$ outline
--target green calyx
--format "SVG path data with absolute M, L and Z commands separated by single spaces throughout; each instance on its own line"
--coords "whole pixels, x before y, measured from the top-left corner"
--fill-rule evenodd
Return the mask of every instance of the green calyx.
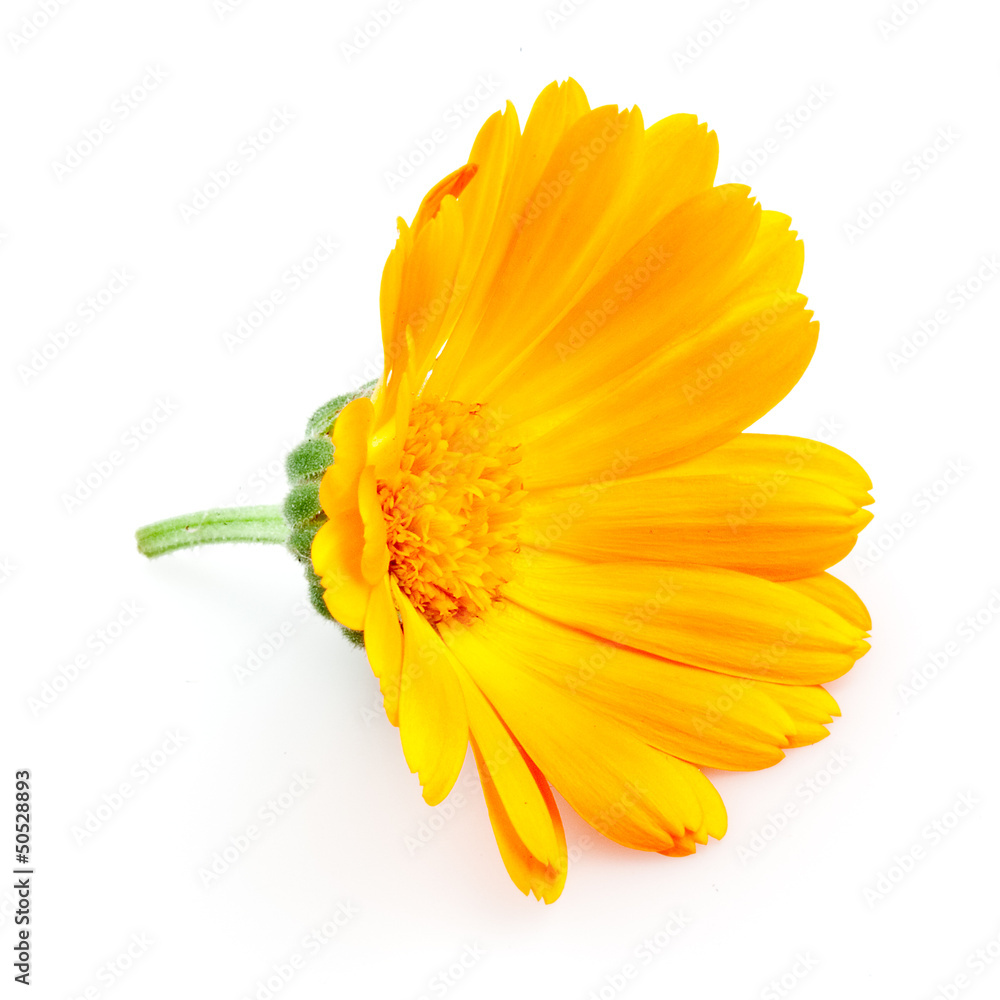
M 306 426 L 306 439 L 286 457 L 286 470 L 291 488 L 282 506 L 254 506 L 214 509 L 161 521 L 138 529 L 135 535 L 139 552 L 151 558 L 184 548 L 207 544 L 238 542 L 284 544 L 304 567 L 312 606 L 322 615 L 333 620 L 325 604 L 321 583 L 312 566 L 311 547 L 315 535 L 327 520 L 319 502 L 319 489 L 323 474 L 334 460 L 333 428 L 340 413 L 349 402 L 371 394 L 376 384 L 374 380 L 354 392 L 338 396 L 316 410 Z M 340 626 L 350 642 L 363 648 L 363 633 Z

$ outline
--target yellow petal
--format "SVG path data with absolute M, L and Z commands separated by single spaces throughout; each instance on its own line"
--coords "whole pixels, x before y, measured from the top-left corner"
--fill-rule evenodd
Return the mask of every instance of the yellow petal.
M 532 546 L 598 561 L 637 559 L 721 567 L 779 580 L 789 580 L 816 574 L 844 558 L 854 545 L 858 533 L 872 516 L 861 506 L 871 502 L 870 481 L 859 465 L 845 454 L 820 442 L 778 435 L 743 434 L 701 456 L 640 478 L 613 475 L 583 485 L 533 492 L 525 505 L 523 539 Z
M 329 519 L 318 531 L 311 545 L 312 564 L 324 590 L 324 601 L 332 616 L 348 628 L 360 630 L 363 626 L 372 585 L 361 570 L 365 542 L 365 529 L 359 506 L 359 485 L 366 462 L 374 411 L 372 401 L 365 396 L 350 402 L 338 416 L 333 432 L 334 462 L 324 473 L 318 492 L 322 508 Z M 369 556 L 369 567 L 378 561 Z M 377 538 L 372 537 L 373 552 Z
M 543 869 L 562 869 L 565 873 L 566 853 L 565 843 L 553 820 L 553 812 L 557 813 L 546 783 L 538 780 L 537 773 L 497 714 L 462 666 L 456 666 L 456 672 L 460 680 L 468 714 L 469 726 L 481 775 L 485 772 L 484 788 L 488 780 L 516 839 Z
M 571 127 L 590 111 L 589 103 L 583 90 L 573 78 L 560 83 L 550 83 L 537 97 L 529 114 L 519 147 L 515 172 L 510 184 L 511 196 L 510 209 L 520 215 L 525 202 L 536 188 L 555 151 Z
M 643 370 L 655 354 L 686 342 L 725 311 L 721 304 L 728 290 L 738 281 L 741 267 L 752 248 L 760 226 L 761 212 L 745 186 L 727 185 L 708 189 L 684 202 L 654 225 L 578 298 L 567 302 L 559 315 L 536 314 L 518 327 L 509 327 L 480 346 L 481 355 L 499 339 L 492 365 L 483 356 L 479 383 L 471 387 L 480 399 L 509 410 L 516 420 L 543 420 L 540 430 L 575 418 L 579 410 L 600 401 L 607 405 L 607 391 L 630 372 Z M 580 229 L 603 223 L 605 218 L 581 205 Z M 528 291 L 521 298 L 521 311 L 531 314 L 539 293 Z M 611 202 L 608 195 L 597 208 L 604 213 Z
M 725 810 L 716 790 L 698 769 L 651 747 L 631 730 L 546 681 L 516 655 L 516 626 L 508 628 L 503 611 L 495 611 L 466 629 L 443 625 L 441 635 L 532 760 L 574 808 L 593 827 L 622 845 L 652 851 L 684 849 L 687 842 L 705 843 L 708 836 L 721 837 L 725 830 Z
M 837 491 L 857 505 L 863 506 L 871 503 L 871 480 L 857 461 L 838 449 L 815 440 L 785 435 L 745 433 L 734 438 L 717 448 L 683 464 L 672 467 L 670 473 L 676 475 L 698 475 L 729 474 L 750 482 L 783 469 L 790 477 L 803 477 Z M 774 493 L 769 484 L 768 493 Z
M 377 493 L 375 471 L 372 466 L 366 466 L 359 477 L 358 509 L 363 525 L 363 546 L 360 558 L 360 570 L 365 581 L 370 584 L 375 584 L 385 576 L 389 565 L 389 558 L 386 523 Z
M 468 742 L 468 725 L 463 694 L 448 651 L 433 628 L 413 607 L 409 600 L 393 584 L 392 593 L 401 615 L 403 630 L 403 664 L 400 682 L 398 725 L 404 754 L 410 770 L 418 775 L 426 803 L 435 805 L 442 801 L 454 785 L 462 766 Z
M 325 604 L 333 617 L 347 628 L 358 630 L 363 628 L 372 585 L 361 574 L 361 560 L 363 545 L 363 527 L 360 516 L 356 511 L 344 511 L 322 525 L 313 540 L 311 552 L 314 569 L 324 590 L 323 595 Z
M 456 296 L 442 325 L 441 336 L 449 338 L 447 349 L 435 362 L 428 390 L 443 397 L 454 398 L 452 384 L 469 344 L 476 338 L 483 311 L 493 294 L 495 279 L 504 266 L 524 204 L 534 191 L 556 147 L 568 129 L 589 110 L 588 99 L 573 79 L 546 87 L 535 101 L 522 136 L 515 111 L 509 103 L 503 115 L 493 115 L 482 128 L 468 160 L 479 169 L 459 201 L 463 213 L 465 241 L 462 266 L 455 282 Z
M 513 604 L 503 611 L 507 651 L 513 661 L 524 663 L 570 698 L 612 718 L 641 737 L 649 745 L 699 766 L 736 770 L 753 770 L 770 766 L 782 759 L 784 749 L 801 743 L 804 733 L 815 739 L 828 734 L 823 727 L 836 712 L 836 703 L 822 688 L 774 684 L 755 678 L 736 677 L 671 661 L 626 647 L 625 640 L 611 642 L 541 617 Z
M 320 501 L 323 510 L 331 519 L 345 510 L 356 511 L 358 504 L 357 490 L 361 472 L 367 462 L 368 444 L 371 434 L 374 415 L 373 401 L 367 397 L 361 397 L 348 403 L 337 418 L 332 437 L 335 451 L 333 464 L 324 473 L 320 487 Z
M 755 240 L 736 274 L 732 286 L 719 306 L 730 307 L 741 300 L 754 299 L 765 293 L 773 293 L 780 304 L 783 294 L 795 292 L 802 275 L 804 259 L 804 248 L 795 231 L 791 230 L 791 218 L 785 214 L 768 210 L 761 213 L 760 224 Z
M 519 149 L 520 133 L 516 111 L 508 101 L 505 112 L 492 115 L 477 135 L 468 163 L 476 167 L 475 177 L 458 201 L 463 221 L 463 242 L 461 259 L 453 283 L 442 298 L 445 310 L 435 343 L 430 346 L 431 357 L 423 359 L 427 367 L 435 367 L 429 391 L 436 392 L 440 385 L 447 384 L 461 358 L 463 337 L 465 342 L 475 329 L 483 308 L 491 293 L 494 279 L 503 259 L 513 231 L 510 213 L 503 210 L 504 199 L 510 197 L 509 183 Z M 440 347 L 447 339 L 450 345 L 443 358 L 437 358 Z
M 782 706 L 795 720 L 795 732 L 789 735 L 789 747 L 810 745 L 828 736 L 827 726 L 835 716 L 840 716 L 839 708 L 833 697 L 822 687 L 778 684 L 758 682 L 759 690 Z
M 601 274 L 619 259 L 657 223 L 683 202 L 712 186 L 715 176 L 718 158 L 717 136 L 692 114 L 674 114 L 650 125 L 644 132 L 634 171 L 634 182 L 629 200 L 621 214 L 621 222 L 614 235 L 609 241 L 595 270 Z
M 859 597 L 847 584 L 827 572 L 815 576 L 787 581 L 786 585 L 824 604 L 858 627 L 866 632 L 872 628 L 871 618 L 866 607 Z
M 526 895 L 530 892 L 538 899 L 551 904 L 560 896 L 565 883 L 567 868 L 565 841 L 562 824 L 554 801 L 543 776 L 532 767 L 539 792 L 544 796 L 552 825 L 562 845 L 562 858 L 550 865 L 543 865 L 528 849 L 520 838 L 512 820 L 512 815 L 499 793 L 474 739 L 472 745 L 492 826 L 505 868 L 515 885 Z
M 435 215 L 419 228 L 401 233 L 400 242 L 392 254 L 399 259 L 388 265 L 383 278 L 383 300 L 382 314 L 385 361 L 384 386 L 376 393 L 380 413 L 391 412 L 402 376 L 409 371 L 412 385 L 419 387 L 437 350 L 439 330 L 455 288 L 455 279 L 463 251 L 463 216 L 455 197 L 449 194 L 445 196 Z
M 637 562 L 592 564 L 550 554 L 530 553 L 519 573 L 504 588 L 509 599 L 554 621 L 669 659 L 735 676 L 758 677 L 782 683 L 817 684 L 842 676 L 868 648 L 863 631 L 820 602 L 792 588 L 754 576 L 721 569 Z
M 478 169 L 476 162 L 469 162 L 451 173 L 431 189 L 424 198 L 413 222 L 412 229 L 417 232 L 438 214 L 447 196 L 457 199 L 475 176 Z
M 392 597 L 389 578 L 386 574 L 372 590 L 364 622 L 364 638 L 366 651 L 375 676 L 379 679 L 384 708 L 390 722 L 398 727 L 399 690 L 402 665 L 403 643 L 401 626 Z
M 572 404 L 572 416 L 567 408 L 521 427 L 524 448 L 521 468 L 526 487 L 535 489 L 588 482 L 618 475 L 641 475 L 697 456 L 736 436 L 775 405 L 799 379 L 814 351 L 818 331 L 802 296 L 795 295 L 776 312 L 771 297 L 742 305 L 696 336 L 675 347 L 663 350 L 623 377 L 609 381 L 599 405 L 596 396 Z
M 620 209 L 629 194 L 629 169 L 634 160 L 642 132 L 641 116 L 636 112 L 620 112 L 604 106 L 587 113 L 566 131 L 518 218 L 518 230 L 473 340 L 469 344 L 450 391 L 454 398 L 488 400 L 486 387 L 497 373 L 571 306 L 592 274 L 610 236 L 620 223 Z

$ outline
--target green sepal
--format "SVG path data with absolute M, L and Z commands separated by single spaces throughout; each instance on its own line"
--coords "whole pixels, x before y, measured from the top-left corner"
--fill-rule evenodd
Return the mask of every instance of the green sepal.
M 350 629 L 339 623 L 338 624 L 346 639 L 355 647 L 365 649 L 364 632 Z
M 323 589 L 318 578 L 313 571 L 311 566 L 306 566 L 306 576 L 310 602 L 315 610 L 322 616 L 332 621 L 335 621 L 329 611 L 325 603 L 323 596 Z
M 321 478 L 324 472 L 333 463 L 334 448 L 330 439 L 324 435 L 307 439 L 295 448 L 286 458 L 286 471 L 289 481 L 293 484 L 300 484 Z
M 311 548 L 312 542 L 322 523 L 319 518 L 301 527 L 294 528 L 289 534 L 286 544 L 291 553 L 302 563 L 311 565 Z
M 322 512 L 319 497 L 318 484 L 306 483 L 302 485 L 293 487 L 285 499 L 283 510 L 285 519 L 292 528 L 304 527 Z

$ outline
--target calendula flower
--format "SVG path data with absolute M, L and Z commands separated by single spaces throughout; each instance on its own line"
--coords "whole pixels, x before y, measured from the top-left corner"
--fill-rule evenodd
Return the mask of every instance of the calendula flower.
M 310 563 L 321 605 L 347 629 L 360 634 L 407 761 L 432 806 L 449 794 L 471 745 L 501 856 L 514 884 L 548 903 L 559 897 L 567 872 L 567 845 L 550 783 L 589 824 L 620 845 L 678 857 L 726 833 L 726 808 L 702 768 L 756 770 L 824 737 L 838 706 L 822 685 L 842 675 L 867 648 L 868 613 L 854 591 L 824 571 L 847 554 L 867 521 L 870 481 L 856 461 L 825 443 L 743 431 L 789 392 L 813 356 L 818 326 L 798 289 L 804 255 L 787 216 L 761 209 L 744 185 L 715 185 L 716 137 L 692 115 L 674 115 L 645 128 L 640 111 L 590 106 L 573 80 L 541 92 L 522 131 L 512 105 L 485 122 L 466 164 L 431 189 L 388 257 L 380 291 L 385 370 L 375 386 L 322 408 L 289 465 L 297 485 L 286 506 L 293 550 Z M 288 531 L 264 511 L 256 527 L 208 515 L 183 527 L 203 540 L 285 540 Z

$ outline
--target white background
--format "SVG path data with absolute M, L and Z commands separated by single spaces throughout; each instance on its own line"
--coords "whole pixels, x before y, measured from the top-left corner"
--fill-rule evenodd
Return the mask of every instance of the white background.
M 985 0 L 909 0 L 891 25 L 892 0 L 659 3 L 629 0 L 552 3 L 403 0 L 376 38 L 352 56 L 343 49 L 376 8 L 370 0 L 133 3 L 126 0 L 69 1 L 27 41 L 12 38 L 42 5 L 6 0 L 0 19 L 2 425 L 5 456 L 0 534 L 3 683 L 2 825 L 10 831 L 14 768 L 31 768 L 34 800 L 33 993 L 48 998 L 459 997 L 810 998 L 996 997 L 1000 986 L 998 734 L 995 708 L 999 630 L 997 391 L 998 280 L 966 284 L 1000 247 L 997 186 L 998 8 Z M 844 711 L 828 739 L 759 774 L 714 774 L 730 811 L 729 835 L 683 861 L 636 853 L 601 840 L 564 807 L 572 863 L 564 896 L 550 908 L 521 897 L 500 864 L 471 759 L 447 805 L 430 811 L 406 765 L 363 655 L 304 607 L 300 568 L 278 547 L 218 547 L 147 562 L 133 548 L 137 525 L 213 505 L 278 502 L 284 494 L 282 459 L 316 405 L 364 380 L 380 358 L 377 293 L 397 214 L 410 218 L 428 186 L 465 160 L 479 124 L 510 97 L 523 121 L 538 90 L 573 74 L 594 103 L 639 104 L 648 123 L 676 111 L 697 113 L 721 138 L 720 183 L 741 169 L 765 207 L 790 213 L 806 244 L 805 290 L 821 323 L 820 349 L 801 383 L 758 427 L 826 439 L 860 459 L 875 481 L 876 517 L 838 573 L 863 595 L 875 620 L 872 652 L 831 689 Z M 323 237 L 340 248 L 236 349 L 223 340 Z M 198 873 L 254 822 L 263 832 L 224 874 L 206 886 Z M 233 158 L 242 168 L 201 213 L 184 220 L 181 209 Z M 240 149 L 279 109 L 294 119 L 252 161 Z M 303 772 L 312 784 L 270 826 L 259 814 Z M 12 890 L 0 887 L 4 990 L 11 977 Z M 400 183 L 388 176 L 437 128 L 443 141 Z M 90 323 L 80 312 L 119 270 L 129 282 Z M 104 117 L 113 127 L 74 168 L 55 169 Z M 282 646 L 242 683 L 236 670 L 284 626 Z M 151 67 L 166 77 L 121 117 L 119 95 L 141 85 Z M 47 704 L 35 702 L 80 653 L 89 664 Z M 915 696 L 911 681 L 948 642 L 953 654 Z M 303 942 L 341 907 L 343 928 L 320 948 Z M 81 502 L 69 503 L 78 479 L 98 470 L 98 487 Z M 304 960 L 287 984 L 272 977 L 298 953 Z M 686 925 L 659 949 L 671 913 Z M 12 838 L 3 837 L 2 868 L 13 867 Z M 117 449 L 124 459 L 104 477 L 101 464 Z M 56 352 L 52 346 L 73 320 L 78 331 Z M 935 337 L 919 329 L 943 309 Z

